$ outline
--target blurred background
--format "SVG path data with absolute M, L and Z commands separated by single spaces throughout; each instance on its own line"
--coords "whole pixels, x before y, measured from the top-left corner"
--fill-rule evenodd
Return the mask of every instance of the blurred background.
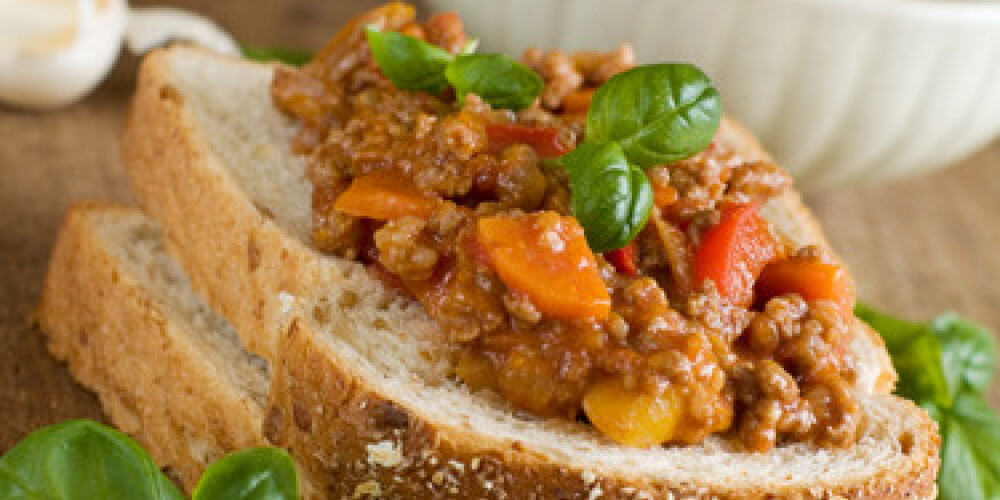
M 460 9 L 470 32 L 492 50 L 518 50 L 532 43 L 611 50 L 621 41 L 635 40 L 640 61 L 704 58 L 702 63 L 722 91 L 727 111 L 750 125 L 808 189 L 807 201 L 820 219 L 832 243 L 854 271 L 861 300 L 905 317 L 923 320 L 951 309 L 1000 332 L 1000 143 L 994 139 L 1000 122 L 1000 65 L 1000 4 L 941 6 L 955 2 L 829 0 L 627 0 L 610 12 L 599 0 L 545 0 L 490 2 L 471 0 L 430 0 L 416 3 L 426 12 L 433 5 Z M 5 449 L 31 428 L 70 416 L 101 417 L 96 400 L 73 383 L 63 368 L 48 357 L 38 332 L 29 326 L 57 226 L 68 204 L 81 199 L 131 200 L 118 155 L 118 143 L 140 58 L 123 49 L 106 79 L 81 100 L 60 109 L 40 111 L 0 104 L 0 408 L 11 413 L 0 420 L 0 449 Z M 351 16 L 382 2 L 363 0 L 180 0 L 151 2 L 138 0 L 132 6 L 167 5 L 190 10 L 213 20 L 241 45 L 316 50 Z M 57 0 L 0 0 L 0 64 L 5 64 L 4 10 L 17 2 Z M 675 9 L 681 4 L 694 6 L 686 15 Z

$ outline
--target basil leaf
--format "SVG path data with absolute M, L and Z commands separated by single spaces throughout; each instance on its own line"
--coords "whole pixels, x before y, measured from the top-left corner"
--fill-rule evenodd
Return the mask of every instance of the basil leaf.
M 623 247 L 634 238 L 646 223 L 652 206 L 652 190 L 649 182 L 643 171 L 628 163 L 620 147 L 614 142 L 594 141 L 588 139 L 562 158 L 562 163 L 569 173 L 570 181 L 572 210 L 584 229 L 588 244 L 594 252 L 604 252 Z
M 951 391 L 941 363 L 941 345 L 939 339 L 928 326 L 897 319 L 859 303 L 855 308 L 855 315 L 873 327 L 882 337 L 890 354 L 893 365 L 899 376 L 895 393 L 917 402 L 929 402 L 947 409 L 951 405 L 955 392 Z
M 941 468 L 938 475 L 939 487 L 939 500 L 986 500 L 975 456 L 972 452 L 972 444 L 959 423 L 946 417 L 941 426 L 942 437 L 941 460 Z
M 194 490 L 192 500 L 299 500 L 298 484 L 294 463 L 288 453 L 278 448 L 253 448 L 230 454 L 216 461 L 207 468 Z
M 1000 456 L 997 452 L 1000 447 L 1000 420 L 978 394 L 963 394 L 956 399 L 954 407 L 951 412 L 945 412 L 940 421 L 942 437 L 942 461 L 939 476 L 940 500 L 993 499 L 1000 498 Z
M 427 91 L 433 93 L 439 93 L 447 89 L 448 83 L 444 76 L 445 67 L 454 59 L 453 55 L 439 47 L 408 35 L 393 31 L 381 31 L 373 26 L 366 29 L 366 37 L 372 53 L 381 72 L 399 89 Z
M 861 302 L 857 302 L 854 311 L 855 316 L 869 324 L 883 339 L 890 354 L 903 348 L 917 337 L 928 333 L 925 325 L 919 323 L 902 320 L 876 310 Z
M 941 362 L 950 393 L 968 392 L 981 395 L 988 387 L 994 373 L 996 344 L 992 334 L 983 327 L 962 319 L 951 313 L 940 315 L 930 323 L 930 327 L 938 338 L 941 345 Z
M 639 66 L 614 76 L 595 92 L 587 115 L 586 134 L 588 138 L 618 142 L 631 163 L 646 168 L 687 158 L 705 149 L 713 139 L 721 118 L 721 98 L 705 74 L 694 65 L 677 63 Z
M 0 499 L 87 500 L 98 499 L 109 500 L 182 500 L 183 496 L 177 488 L 161 471 L 141 446 L 124 434 L 91 421 L 83 420 L 70 420 L 35 431 L 10 450 L 0 461 Z
M 294 66 L 301 66 L 308 62 L 314 55 L 307 51 L 285 48 L 271 48 L 244 46 L 240 48 L 244 57 L 251 60 L 263 62 L 276 61 L 285 63 Z
M 454 88 L 461 104 L 468 93 L 474 93 L 495 108 L 518 110 L 528 106 L 538 97 L 544 85 L 542 78 L 528 67 L 503 54 L 464 54 L 459 56 L 445 69 L 445 76 Z

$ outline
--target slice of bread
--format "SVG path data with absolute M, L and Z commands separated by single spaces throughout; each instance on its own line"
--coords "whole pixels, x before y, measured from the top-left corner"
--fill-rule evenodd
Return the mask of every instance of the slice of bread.
M 730 455 L 716 445 L 702 451 L 711 462 L 697 464 L 719 474 L 731 475 L 730 468 L 751 465 L 767 467 L 775 478 L 768 484 L 735 484 L 725 493 L 691 477 L 670 485 L 667 478 L 693 474 L 697 469 L 681 461 L 662 471 L 663 478 L 641 478 L 651 467 L 609 446 L 595 446 L 586 435 L 576 446 L 579 456 L 562 458 L 576 463 L 557 470 L 544 464 L 548 459 L 526 449 L 535 433 L 521 423 L 524 440 L 494 449 L 489 442 L 476 443 L 482 451 L 470 456 L 468 441 L 453 441 L 456 436 L 480 440 L 469 428 L 446 431 L 419 422 L 407 405 L 421 399 L 433 399 L 440 407 L 435 411 L 482 419 L 459 405 L 465 402 L 432 389 L 389 400 L 378 391 L 386 387 L 374 366 L 353 349 L 291 327 L 282 341 L 288 354 L 275 366 L 269 415 L 262 417 L 269 381 L 267 362 L 244 351 L 231 327 L 212 312 L 192 290 L 182 271 L 166 254 L 156 225 L 136 210 L 102 204 L 77 205 L 68 213 L 52 258 L 38 317 L 54 354 L 67 361 L 75 376 L 99 395 L 113 423 L 136 437 L 189 492 L 208 462 L 238 448 L 269 444 L 263 432 L 289 447 L 300 464 L 339 478 L 339 483 L 318 482 L 301 475 L 306 499 L 361 497 L 406 498 L 421 496 L 480 498 L 682 498 L 682 491 L 694 498 L 932 498 L 935 436 L 925 417 L 911 406 L 884 395 L 867 402 L 875 429 L 859 447 L 838 460 L 815 450 L 796 450 L 801 456 Z M 613 479 L 597 475 L 602 464 L 617 461 L 632 472 Z M 355 363 L 358 378 L 344 378 L 329 363 Z M 793 476 L 812 485 L 807 488 L 789 488 Z M 878 479 L 852 485 L 852 479 L 873 475 Z M 316 453 L 326 442 L 337 454 Z M 413 388 L 395 387 L 396 397 Z M 316 468 L 314 460 L 336 459 Z M 833 488 L 821 479 L 840 481 Z
M 271 440 L 290 449 L 317 484 L 336 499 L 366 492 L 389 498 L 466 496 L 474 498 L 932 498 L 937 464 L 938 437 L 932 420 L 912 404 L 885 394 L 895 378 L 879 340 L 859 322 L 852 349 L 858 361 L 860 402 L 868 422 L 866 435 L 849 450 L 821 449 L 802 444 L 786 445 L 765 454 L 734 453 L 722 440 L 713 438 L 698 446 L 644 449 L 623 448 L 576 422 L 534 420 L 517 414 L 489 394 L 475 394 L 446 377 L 451 352 L 437 328 L 417 304 L 384 288 L 358 264 L 320 255 L 308 246 L 309 186 L 304 174 L 304 159 L 289 154 L 294 125 L 273 108 L 268 91 L 273 68 L 181 47 L 153 53 L 144 63 L 125 135 L 123 154 L 135 193 L 148 212 L 164 226 L 168 245 L 212 307 L 232 322 L 249 348 L 272 362 L 273 382 L 265 427 Z M 773 225 L 801 241 L 824 245 L 821 233 L 795 193 L 772 202 L 766 211 Z M 738 127 L 728 123 L 722 137 L 749 154 L 764 154 Z
M 108 416 L 118 428 L 134 436 L 173 477 L 190 491 L 206 465 L 225 453 L 242 448 L 267 444 L 260 427 L 270 383 L 266 361 L 243 350 L 233 329 L 193 293 L 181 269 L 166 254 L 156 225 L 137 210 L 113 205 L 92 203 L 74 207 L 67 214 L 51 259 L 38 314 L 39 323 L 48 336 L 50 352 L 67 363 L 75 378 L 97 393 Z

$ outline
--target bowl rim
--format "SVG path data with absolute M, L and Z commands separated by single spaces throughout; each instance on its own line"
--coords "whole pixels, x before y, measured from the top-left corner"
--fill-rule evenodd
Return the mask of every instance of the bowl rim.
M 946 21 L 979 24 L 987 24 L 1000 23 L 1000 1 L 940 0 L 776 0 L 787 4 L 797 3 L 843 11 L 855 10 L 888 17 L 904 17 L 932 21 Z

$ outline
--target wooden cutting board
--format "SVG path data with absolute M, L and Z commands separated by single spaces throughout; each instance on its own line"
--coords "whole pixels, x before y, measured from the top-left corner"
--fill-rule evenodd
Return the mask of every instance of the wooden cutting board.
M 47 260 L 63 212 L 75 200 L 95 198 L 126 202 L 131 200 L 118 156 L 118 142 L 137 66 L 136 58 L 127 56 L 94 95 L 65 110 L 43 113 L 19 111 L 0 107 L 0 367 L 0 454 L 34 428 L 70 417 L 103 418 L 95 396 L 75 384 L 64 367 L 47 356 L 41 334 L 28 322 L 37 300 Z M 808 198 L 834 244 L 855 271 L 861 297 L 872 304 L 917 320 L 951 308 L 1000 332 L 1000 162 L 999 141 L 955 167 L 930 176 L 879 187 L 848 190 Z M 377 2 L 310 2 L 303 0 L 271 0 L 255 2 L 252 10 L 241 0 L 207 2 L 189 0 L 173 3 L 211 15 L 239 39 L 261 46 L 319 47 L 347 17 Z M 1000 392 L 993 390 L 993 403 L 1000 402 Z

